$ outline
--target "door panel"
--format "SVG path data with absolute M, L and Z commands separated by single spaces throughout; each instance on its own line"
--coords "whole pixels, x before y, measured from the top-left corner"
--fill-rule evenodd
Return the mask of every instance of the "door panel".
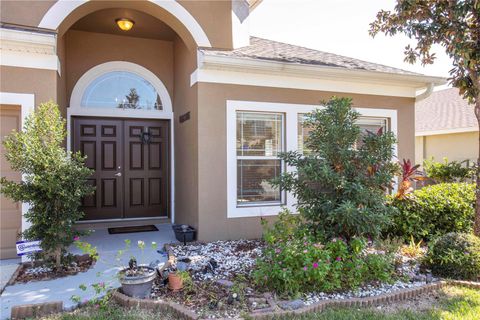
M 85 220 L 122 218 L 159 217 L 168 215 L 168 154 L 169 122 L 165 120 L 129 120 L 90 118 L 73 118 L 73 145 L 75 151 L 79 150 L 88 157 L 85 162 L 88 167 L 96 171 L 88 181 L 97 188 L 95 194 L 83 200 L 83 208 L 86 213 Z
M 125 161 L 125 217 L 129 218 L 163 216 L 167 216 L 167 186 L 168 181 L 167 166 L 168 121 L 129 120 L 124 122 L 125 141 L 124 145 L 125 149 L 124 157 Z M 148 132 L 148 137 L 144 135 Z
M 118 120 L 82 118 L 73 118 L 73 147 L 74 151 L 81 151 L 82 154 L 87 156 L 86 166 L 96 171 L 88 181 L 97 188 L 93 196 L 86 197 L 83 201 L 83 206 L 85 213 L 84 220 L 91 220 L 121 218 L 123 217 L 123 179 L 119 174 L 123 168 L 122 157 L 122 121 Z

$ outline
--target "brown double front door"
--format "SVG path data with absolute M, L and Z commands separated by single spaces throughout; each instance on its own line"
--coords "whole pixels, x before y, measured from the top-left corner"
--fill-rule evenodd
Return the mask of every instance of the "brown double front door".
M 143 120 L 77 117 L 73 119 L 73 150 L 78 151 L 87 156 L 86 165 L 95 171 L 89 182 L 96 187 L 95 194 L 84 199 L 83 206 L 86 220 L 151 217 L 168 216 L 168 158 L 169 124 L 167 120 Z

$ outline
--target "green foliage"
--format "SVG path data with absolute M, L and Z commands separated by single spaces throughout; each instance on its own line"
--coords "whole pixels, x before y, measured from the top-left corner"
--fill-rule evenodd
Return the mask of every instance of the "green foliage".
M 398 33 L 402 33 L 411 39 L 416 40 L 416 47 L 412 48 L 408 45 L 405 49 L 405 60 L 411 63 L 421 60 L 422 64 L 432 64 L 436 55 L 431 53 L 432 46 L 437 45 L 443 48 L 452 61 L 453 67 L 450 71 L 449 83 L 459 89 L 459 94 L 472 105 L 479 125 L 480 125 L 480 0 L 452 0 L 448 1 L 430 0 L 398 0 L 393 12 L 382 10 L 378 13 L 375 21 L 370 24 L 370 34 L 374 36 L 380 33 L 392 36 Z M 476 195 L 476 210 L 474 226 L 474 233 L 480 237 L 480 153 L 479 155 L 475 177 L 477 186 Z
M 480 89 L 480 18 L 480 2 L 476 0 L 455 0 L 449 1 L 427 0 L 398 0 L 393 12 L 382 10 L 378 13 L 375 21 L 370 24 L 370 34 L 374 36 L 381 32 L 391 36 L 401 33 L 418 42 L 414 49 L 409 44 L 405 50 L 405 61 L 412 63 L 421 60 L 422 64 L 433 64 L 435 57 L 431 52 L 432 45 L 438 44 L 444 48 L 446 53 L 453 61 L 453 68 L 450 72 L 450 81 L 453 86 L 459 88 L 462 95 L 472 103 L 479 103 Z
M 464 183 L 443 183 L 425 187 L 415 191 L 408 197 L 404 199 L 391 199 L 391 205 L 397 208 L 393 217 L 393 224 L 388 230 L 387 234 L 404 237 L 406 241 L 412 236 L 419 241 L 421 239 L 428 240 L 437 235 L 441 235 L 451 232 L 471 232 L 473 224 L 475 196 L 475 185 Z
M 266 247 L 262 258 L 257 261 L 256 269 L 253 274 L 255 283 L 263 288 L 267 288 L 288 296 L 293 296 L 303 292 L 316 291 L 331 292 L 336 290 L 356 288 L 365 283 L 372 281 L 391 281 L 393 274 L 393 255 L 387 254 L 367 253 L 366 248 L 366 241 L 362 238 L 353 238 L 348 244 L 344 239 L 334 238 L 323 243 L 316 241 L 313 237 L 305 235 L 300 238 L 297 233 L 286 236 L 282 233 L 286 225 L 287 229 L 294 228 L 297 218 L 293 218 L 284 211 L 272 227 L 265 225 Z
M 425 264 L 431 269 L 433 274 L 438 276 L 466 280 L 476 280 L 480 279 L 480 239 L 472 234 L 460 233 L 456 233 L 452 232 L 438 238 L 431 242 L 429 246 L 429 250 L 425 259 Z
M 305 156 L 296 151 L 285 153 L 279 156 L 290 166 L 295 167 L 297 171 L 284 173 L 275 183 L 285 190 L 293 192 L 298 201 L 297 208 L 313 234 L 330 238 L 341 236 L 348 240 L 355 236 L 369 236 L 376 237 L 388 223 L 392 208 L 385 205 L 385 193 L 390 187 L 397 166 L 392 163 L 394 136 L 391 132 L 369 133 L 362 137 L 360 129 L 356 122 L 359 114 L 351 108 L 351 99 L 334 97 L 329 101 L 324 103 L 326 108 L 309 113 L 304 125 L 311 129 L 306 145 L 310 152 Z
M 443 162 L 435 162 L 433 158 L 424 160 L 423 166 L 427 177 L 433 179 L 437 183 L 463 182 L 470 181 L 474 178 L 475 172 L 475 167 L 469 167 L 467 161 L 451 161 L 450 163 L 446 157 Z
M 41 240 L 41 246 L 44 251 L 37 256 L 47 260 L 54 258 L 56 268 L 60 267 L 67 248 L 72 244 L 77 233 L 72 226 L 84 215 L 80 209 L 81 199 L 93 192 L 93 188 L 85 180 L 91 175 L 92 171 L 84 166 L 84 158 L 78 153 L 71 154 L 64 149 L 62 145 L 66 136 L 65 121 L 61 116 L 57 106 L 52 101 L 40 105 L 34 113 L 27 118 L 22 132 L 14 132 L 8 136 L 4 142 L 6 157 L 12 169 L 21 173 L 25 180 L 19 183 L 0 178 L 1 193 L 15 201 L 26 202 L 31 206 L 25 216 L 31 227 L 23 232 L 23 237 L 27 240 Z

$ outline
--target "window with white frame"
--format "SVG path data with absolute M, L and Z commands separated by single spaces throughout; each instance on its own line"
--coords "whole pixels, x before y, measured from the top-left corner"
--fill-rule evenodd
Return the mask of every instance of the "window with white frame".
M 280 113 L 268 113 L 244 111 L 237 111 L 236 116 L 236 151 L 237 173 L 237 206 L 262 205 L 281 204 L 283 200 L 281 191 L 277 188 L 271 185 L 270 181 L 280 175 L 282 171 L 282 161 L 278 158 L 278 154 L 284 151 L 284 114 Z
M 381 128 L 385 133 L 389 128 L 389 119 L 382 117 L 370 117 L 362 116 L 357 119 L 357 124 L 360 128 L 361 132 L 361 137 L 369 132 L 373 133 L 377 133 Z M 305 155 L 309 153 L 310 151 L 305 145 L 310 132 L 312 129 L 304 125 L 307 115 L 303 113 L 299 113 L 297 117 L 297 128 L 298 152 L 299 152 Z M 357 145 L 362 141 L 358 141 Z
M 244 101 L 227 101 L 227 192 L 228 200 L 227 217 L 231 218 L 276 215 L 281 211 L 283 205 L 295 212 L 295 197 L 291 193 L 279 190 L 271 185 L 270 181 L 284 172 L 290 172 L 296 169 L 287 166 L 278 158 L 278 154 L 285 151 L 296 150 L 306 155 L 309 151 L 304 145 L 311 129 L 303 125 L 308 113 L 322 106 Z M 368 131 L 376 133 L 380 127 L 397 135 L 397 111 L 386 109 L 362 108 L 355 108 L 361 115 L 357 122 L 364 134 Z M 395 154 L 397 146 L 393 145 Z

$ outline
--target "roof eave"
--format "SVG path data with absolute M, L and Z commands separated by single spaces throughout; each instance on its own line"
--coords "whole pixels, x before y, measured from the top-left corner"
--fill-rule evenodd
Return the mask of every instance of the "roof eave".
M 430 84 L 437 86 L 443 85 L 447 83 L 447 79 L 442 77 L 394 73 L 365 70 L 352 69 L 319 65 L 311 65 L 296 63 L 267 60 L 249 58 L 245 57 L 238 57 L 211 55 L 200 50 L 198 57 L 198 67 L 203 69 L 219 69 L 243 72 L 247 72 L 273 74 L 281 74 L 286 76 L 290 76 L 310 78 L 325 78 L 341 80 L 346 77 L 350 80 L 373 83 L 384 83 L 395 84 L 408 87 L 421 89 L 426 87 Z

